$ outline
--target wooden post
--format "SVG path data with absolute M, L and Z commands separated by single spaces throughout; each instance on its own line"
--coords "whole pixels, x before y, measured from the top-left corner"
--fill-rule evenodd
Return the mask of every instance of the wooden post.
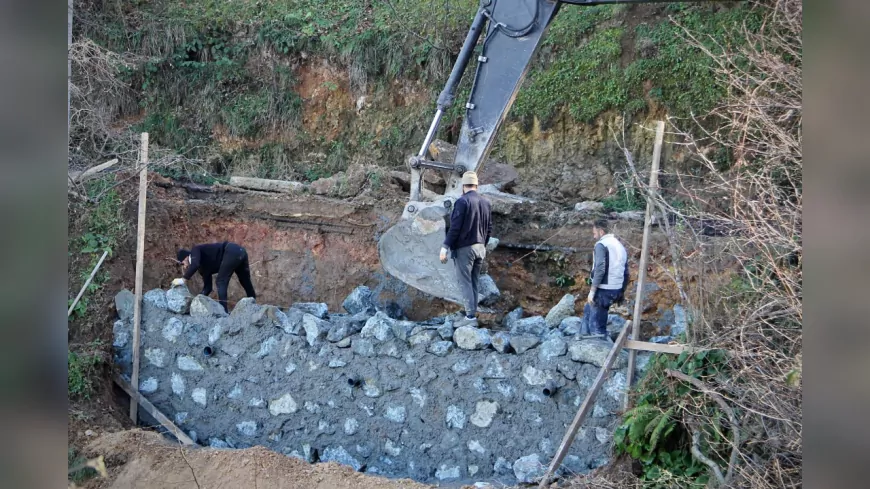
M 103 254 L 78 294 L 74 300 L 71 304 L 68 310 L 68 317 L 70 316 L 74 308 L 83 295 L 89 285 L 99 269 L 104 260 L 108 254 L 110 250 L 106 250 Z
M 592 408 L 594 400 L 608 375 L 609 371 L 623 347 L 627 334 L 628 328 L 626 327 L 621 332 L 605 360 L 604 364 L 594 382 L 568 430 L 565 434 L 556 453 L 539 485 L 539 489 L 545 488 L 556 469 L 560 466 L 578 431 L 589 412 Z
M 196 445 L 196 443 L 167 417 L 145 398 L 135 389 L 127 383 L 124 379 L 115 374 L 114 380 L 131 398 L 131 402 L 137 402 L 141 404 L 143 408 L 159 422 L 179 440 L 182 444 L 189 445 Z
M 665 124 L 663 121 L 657 121 L 654 144 L 654 148 L 648 192 L 646 198 L 647 202 L 640 260 L 639 264 L 636 294 L 632 322 L 632 340 L 639 340 L 639 334 L 643 287 L 646 275 L 650 231 L 654 202 L 658 189 L 658 176 Z M 633 383 L 637 352 L 633 349 L 629 351 L 628 369 L 626 377 L 626 383 L 627 387 L 624 400 L 623 407 L 628 409 L 630 389 Z
M 132 366 L 131 385 L 133 390 L 138 394 L 138 386 L 140 355 L 140 330 L 143 287 L 144 261 L 144 245 L 147 189 L 148 133 L 141 133 L 140 161 L 138 214 L 137 229 L 137 254 L 135 284 L 134 318 L 133 323 Z M 137 396 L 131 396 L 130 416 L 135 424 L 138 418 L 138 407 Z

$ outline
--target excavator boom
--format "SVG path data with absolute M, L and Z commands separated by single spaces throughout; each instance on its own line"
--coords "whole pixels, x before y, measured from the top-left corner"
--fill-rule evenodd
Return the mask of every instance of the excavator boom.
M 439 96 L 435 115 L 419 152 L 408 160 L 411 173 L 410 198 L 403 211 L 401 220 L 379 239 L 379 255 L 385 269 L 400 280 L 428 294 L 461 304 L 461 295 L 451 264 L 441 264 L 437 254 L 445 236 L 446 222 L 455 200 L 461 196 L 461 176 L 466 171 L 480 172 L 498 131 L 515 99 L 532 59 L 543 39 L 547 29 L 559 10 L 561 3 L 590 6 L 605 4 L 663 2 L 667 0 L 482 0 L 444 89 Z M 465 116 L 461 128 L 454 162 L 431 161 L 428 157 L 429 147 L 437 131 L 443 113 L 454 101 L 456 88 L 476 52 L 477 65 L 469 99 L 465 102 Z M 447 184 L 442 196 L 423 197 L 422 181 L 423 171 L 443 171 Z

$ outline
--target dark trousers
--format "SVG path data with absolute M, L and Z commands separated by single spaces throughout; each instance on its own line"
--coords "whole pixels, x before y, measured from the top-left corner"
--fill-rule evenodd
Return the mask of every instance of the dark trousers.
M 594 296 L 592 305 L 587 303 L 584 307 L 584 318 L 581 327 L 581 334 L 586 333 L 585 328 L 589 329 L 589 333 L 595 335 L 599 334 L 603 335 L 607 335 L 606 325 L 607 325 L 609 309 L 616 300 L 621 290 L 610 290 L 598 288 Z
M 234 243 L 228 243 L 225 247 L 216 282 L 217 282 L 218 295 L 220 304 L 224 307 L 225 311 L 229 312 L 227 305 L 227 292 L 230 279 L 234 272 L 246 293 L 247 297 L 256 298 L 255 290 L 251 281 L 248 255 L 244 248 Z
M 482 244 L 476 244 L 471 246 L 461 248 L 454 250 L 453 254 L 454 264 L 456 275 L 459 281 L 465 307 L 465 313 L 467 317 L 476 317 L 478 298 L 478 284 L 482 264 L 486 254 L 486 247 Z

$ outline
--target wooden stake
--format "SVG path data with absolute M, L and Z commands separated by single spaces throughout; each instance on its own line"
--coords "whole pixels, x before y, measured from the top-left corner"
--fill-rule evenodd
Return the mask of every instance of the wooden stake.
M 138 395 L 138 386 L 140 355 L 140 330 L 143 287 L 145 222 L 146 214 L 148 149 L 148 133 L 141 133 L 140 171 L 137 234 L 137 255 L 135 285 L 134 319 L 133 323 L 132 366 L 131 386 Z M 131 396 L 130 416 L 135 424 L 138 417 L 138 405 L 137 396 Z
M 70 306 L 68 310 L 68 317 L 70 316 L 74 308 L 83 295 L 88 286 L 91 282 L 104 260 L 108 254 L 109 250 L 106 250 L 103 254 L 98 262 L 94 268 L 78 294 Z
M 186 445 L 197 445 L 194 441 L 179 428 L 167 417 L 145 398 L 135 389 L 122 378 L 116 374 L 114 380 L 131 398 L 131 402 L 138 403 L 170 432 L 182 443 Z
M 654 150 L 647 199 L 641 254 L 639 267 L 634 309 L 632 319 L 632 340 L 639 340 L 639 334 L 643 287 L 646 275 L 650 230 L 655 197 L 658 190 L 658 173 L 665 125 L 663 121 L 657 121 L 654 144 Z M 629 351 L 628 367 L 626 382 L 627 387 L 624 400 L 623 407 L 627 409 L 629 404 L 629 393 L 633 382 L 637 351 L 633 349 Z
M 589 412 L 592 408 L 594 400 L 608 375 L 609 371 L 623 347 L 629 329 L 626 326 L 621 332 L 605 360 L 604 364 L 577 413 L 572 423 L 565 434 L 561 443 L 554 457 L 538 487 L 541 489 L 545 488 L 556 469 L 560 466 L 578 431 Z

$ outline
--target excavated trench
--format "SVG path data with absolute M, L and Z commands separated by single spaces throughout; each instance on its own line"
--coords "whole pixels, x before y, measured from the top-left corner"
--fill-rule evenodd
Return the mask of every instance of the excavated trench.
M 505 244 L 545 244 L 574 250 L 531 253 L 521 248 L 499 248 L 487 258 L 487 271 L 502 293 L 481 318 L 481 330 L 454 330 L 452 314 L 459 306 L 425 296 L 386 274 L 379 265 L 376 240 L 399 216 L 405 196 L 340 200 L 310 195 L 291 196 L 187 185 L 157 179 L 149 194 L 146 245 L 145 297 L 143 309 L 140 391 L 201 444 L 225 449 L 261 445 L 311 462 L 332 460 L 366 472 L 446 484 L 482 480 L 526 483 L 540 476 L 610 347 L 594 340 L 578 341 L 576 327 L 583 300 L 561 299 L 568 294 L 583 298 L 592 244 L 587 216 L 548 204 L 529 203 L 502 209 L 494 217 L 494 232 Z M 258 298 L 256 304 L 246 299 L 235 278 L 230 285 L 231 314 L 226 316 L 213 300 L 195 295 L 201 288 L 198 276 L 184 288 L 164 290 L 180 272 L 173 258 L 178 247 L 223 240 L 238 242 L 247 248 Z M 582 472 L 605 464 L 625 384 L 624 358 L 611 376 L 565 463 L 565 471 Z M 645 337 L 666 334 L 681 320 L 672 288 L 652 268 L 644 302 Z M 115 363 L 129 376 L 133 295 L 126 291 L 116 297 L 118 319 L 114 328 Z M 634 221 L 618 221 L 617 231 L 633 248 L 640 244 L 641 225 Z M 609 326 L 616 334 L 626 319 L 615 313 Z M 653 254 L 662 252 L 662 236 L 654 234 Z

